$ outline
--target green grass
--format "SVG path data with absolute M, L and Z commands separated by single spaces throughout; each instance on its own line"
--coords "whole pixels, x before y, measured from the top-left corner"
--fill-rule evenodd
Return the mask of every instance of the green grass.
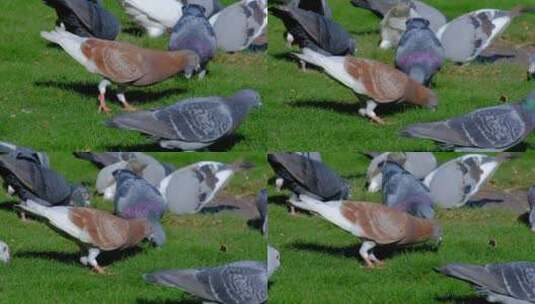
M 464 114 L 475 109 L 499 104 L 499 98 L 503 95 L 514 101 L 524 97 L 534 88 L 534 84 L 526 81 L 526 67 L 507 64 L 495 64 L 489 65 L 473 63 L 467 66 L 459 66 L 448 62 L 434 80 L 434 88 L 441 102 L 436 112 L 407 105 L 378 107 L 377 112 L 388 123 L 384 126 L 379 126 L 359 116 L 358 110 L 362 105 L 352 91 L 320 71 L 312 69 L 302 72 L 297 61 L 288 55 L 290 51 L 298 51 L 298 48 L 288 49 L 283 34 L 285 30 L 283 24 L 276 18 L 270 15 L 269 26 L 270 41 L 268 69 L 271 80 L 272 95 L 265 98 L 270 101 L 263 114 L 279 123 L 270 125 L 267 131 L 269 142 L 268 147 L 272 150 L 308 151 L 313 150 L 325 151 L 372 150 L 404 151 L 437 150 L 432 142 L 405 139 L 398 136 L 398 131 L 410 124 L 420 122 L 430 122 Z M 358 40 L 357 57 L 369 58 L 393 65 L 394 51 L 383 51 L 378 48 L 380 37 L 378 32 L 380 19 L 368 11 L 355 8 L 346 0 L 330 0 L 334 19 L 346 28 L 351 35 Z M 475 1 L 430 0 L 426 2 L 438 8 L 450 19 L 470 11 L 482 8 L 493 8 L 508 9 L 518 4 L 534 4 L 529 0 L 497 0 Z M 517 44 L 535 43 L 535 14 L 518 17 L 501 37 Z M 533 143 L 535 138 L 530 135 L 528 142 Z
M 358 253 L 360 242 L 357 238 L 317 216 L 310 216 L 300 212 L 297 216 L 289 215 L 285 203 L 288 193 L 277 193 L 270 189 L 270 243 L 280 250 L 282 266 L 272 279 L 273 283 L 270 292 L 270 303 L 308 303 L 306 304 L 346 303 L 486 303 L 478 298 L 468 284 L 445 277 L 433 271 L 435 267 L 454 262 L 474 263 L 479 264 L 516 261 L 535 261 L 533 254 L 535 236 L 526 225 L 518 220 L 518 215 L 505 208 L 475 208 L 465 207 L 451 211 L 439 210 L 437 218 L 444 228 L 444 241 L 437 252 L 428 249 L 425 244 L 392 251 L 376 251 L 385 261 L 384 269 L 366 270 Z M 381 202 L 381 195 L 364 192 L 365 176 L 368 160 L 354 153 L 322 153 L 324 161 L 348 179 L 352 187 L 352 200 L 359 201 Z M 526 191 L 535 179 L 535 171 L 532 166 L 535 154 L 527 154 L 520 158 L 503 164 L 487 186 L 503 192 Z M 438 157 L 442 162 L 455 157 L 453 153 L 441 153 Z M 487 243 L 492 239 L 497 241 L 497 248 L 491 248 Z
M 137 133 L 106 128 L 103 124 L 104 120 L 111 117 L 97 112 L 97 102 L 99 76 L 91 74 L 59 48 L 51 45 L 39 36 L 40 31 L 53 29 L 56 18 L 55 12 L 40 1 L 5 0 L 0 3 L 2 14 L 0 21 L 0 111 L 0 135 L 2 139 L 46 150 L 68 151 L 90 148 L 94 150 L 120 150 L 159 149 L 151 140 Z M 153 86 L 140 88 L 130 87 L 125 95 L 136 107 L 146 109 L 166 106 L 187 98 L 218 95 L 228 96 L 241 89 L 250 88 L 257 90 L 263 97 L 269 95 L 266 55 L 243 52 L 235 54 L 218 53 L 216 57 L 209 65 L 209 74 L 202 82 L 196 78 L 189 80 L 179 76 Z M 237 131 L 235 136 L 215 146 L 214 150 L 234 150 L 239 151 L 266 150 L 265 132 L 262 127 L 268 124 L 261 110 L 255 109 Z M 138 37 L 123 31 L 117 40 L 130 42 L 143 47 L 167 49 L 168 35 L 154 40 L 145 35 Z M 104 4 L 120 19 L 124 29 L 130 29 L 134 27 L 116 0 L 105 0 Z M 115 87 L 109 87 L 107 96 L 114 115 L 121 113 L 120 102 L 114 97 Z M 226 0 L 222 3 L 228 4 L 234 1 Z
M 238 260 L 265 260 L 267 246 L 258 232 L 249 228 L 245 219 L 234 213 L 226 212 L 180 216 L 167 214 L 162 221 L 167 234 L 167 244 L 160 249 L 154 248 L 147 243 L 142 244 L 138 250 L 128 250 L 119 255 L 102 253 L 98 261 L 109 269 L 110 275 L 98 275 L 79 263 L 79 247 L 73 242 L 64 238 L 39 221 L 21 222 L 15 212 L 9 208 L 14 199 L 6 196 L 3 191 L 0 195 L 0 239 L 6 241 L 12 249 L 13 259 L 8 265 L 0 265 L 0 303 L 98 303 L 201 303 L 176 289 L 145 284 L 140 274 L 160 269 L 214 266 Z M 160 153 L 154 155 L 157 159 L 182 166 L 201 160 L 214 160 L 230 162 L 240 158 L 257 164 L 256 168 L 236 175 L 226 189 L 224 193 L 235 196 L 255 196 L 270 173 L 263 154 L 245 153 Z M 72 181 L 94 183 L 98 170 L 88 162 L 78 160 L 67 153 L 51 153 L 52 166 Z M 92 200 L 94 207 L 111 210 L 113 205 L 109 202 L 103 202 L 100 197 Z M 219 249 L 223 245 L 227 248 L 225 252 Z

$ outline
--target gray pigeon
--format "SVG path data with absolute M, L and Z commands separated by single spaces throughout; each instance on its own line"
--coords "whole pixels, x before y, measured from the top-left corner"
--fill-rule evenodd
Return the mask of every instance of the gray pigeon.
M 209 18 L 223 9 L 224 7 L 220 2 L 219 0 L 183 0 L 184 5 L 190 4 L 198 5 L 204 8 L 204 15 L 208 18 Z
M 267 0 L 242 0 L 227 7 L 211 17 L 209 21 L 213 28 L 216 36 L 218 49 L 219 48 L 227 52 L 237 52 L 248 48 L 253 41 L 264 32 L 264 29 L 267 25 Z
M 166 203 L 158 190 L 144 179 L 138 176 L 130 170 L 121 169 L 114 172 L 113 176 L 116 181 L 117 189 L 114 200 L 114 206 L 115 214 L 123 218 L 127 219 L 146 218 L 151 225 L 152 233 L 149 239 L 156 245 L 160 247 L 165 243 L 166 235 L 160 221 L 167 207 Z
M 424 123 L 414 124 L 401 131 L 401 136 L 433 140 L 440 143 L 445 149 L 452 149 L 456 151 L 479 151 L 483 150 L 492 151 L 503 151 L 515 146 L 524 140 L 532 131 L 535 127 L 535 91 L 532 91 L 522 102 L 479 109 L 466 115 L 432 123 Z
M 8 246 L 5 242 L 1 241 L 0 242 L 0 262 L 7 263 L 10 261 L 10 251 Z
M 443 26 L 436 32 L 437 36 L 445 50 L 446 58 L 452 61 L 460 63 L 464 63 L 472 61 L 505 31 L 514 18 L 526 12 L 533 12 L 533 9 L 527 9 L 520 5 L 508 11 L 493 9 L 483 9 L 468 13 L 459 17 Z
M 320 152 L 295 152 L 295 153 L 303 156 L 311 160 L 315 160 L 319 162 L 321 162 L 322 161 Z M 284 179 L 280 177 L 278 177 L 275 182 L 276 188 L 279 193 L 281 191 L 283 186 L 284 186 Z
M 395 6 L 390 9 L 384 17 L 380 24 L 381 26 L 380 34 L 381 36 L 381 41 L 379 47 L 385 50 L 389 49 L 393 47 L 395 48 L 399 45 L 401 38 L 403 34 L 406 30 L 406 23 L 408 19 L 413 18 L 419 17 L 418 13 L 413 9 L 412 9 L 408 3 L 401 2 Z
M 261 232 L 265 239 L 268 239 L 268 193 L 266 189 L 263 189 L 259 191 L 259 192 L 256 199 L 256 205 L 260 216 Z
M 528 192 L 528 201 L 530 209 L 529 214 L 529 222 L 531 229 L 531 230 L 535 232 L 535 186 L 530 187 L 530 188 Z
M 44 0 L 45 4 L 55 9 L 58 17 L 57 25 L 63 24 L 67 31 L 81 37 L 93 37 L 108 40 L 114 40 L 120 32 L 120 24 L 117 18 L 102 6 L 100 0 Z
M 349 198 L 350 188 L 346 181 L 341 178 L 338 174 L 321 162 L 306 157 L 295 153 L 273 153 L 268 155 L 268 162 L 278 177 L 284 179 L 284 185 L 290 189 L 296 195 L 304 194 L 321 201 L 341 200 Z
M 427 219 L 431 219 L 434 217 L 433 202 L 428 188 L 419 180 L 414 176 L 402 168 L 395 160 L 391 160 L 392 155 L 384 162 L 380 166 L 382 170 L 383 179 L 382 177 L 383 201 L 387 206 L 400 211 L 406 212 L 414 216 Z
M 99 168 L 101 168 L 123 161 L 127 161 L 134 158 L 144 159 L 148 162 L 153 162 L 149 160 L 153 157 L 141 152 L 77 152 L 73 152 L 74 156 L 80 159 L 87 160 L 91 162 Z M 167 163 L 159 163 L 164 167 L 165 177 L 177 169 L 173 164 Z
M 128 161 L 121 161 L 102 168 L 99 172 L 96 179 L 96 189 L 98 193 L 103 195 L 105 200 L 111 201 L 115 197 L 116 183 L 113 174 L 116 170 L 128 168 L 149 182 L 153 186 L 157 187 L 161 181 L 168 175 L 167 171 L 164 166 L 151 156 L 140 152 L 133 152 L 128 159 Z
M 373 158 L 368 166 L 367 175 L 368 192 L 379 192 L 382 188 L 383 179 L 382 171 L 379 167 L 379 164 L 387 160 L 390 154 L 395 153 L 395 158 L 398 164 L 400 164 L 402 168 L 417 178 L 422 179 L 424 178 L 437 167 L 437 161 L 433 154 L 429 152 L 387 152 L 383 153 L 373 153 L 367 155 Z
M 33 200 L 40 204 L 47 206 L 63 205 L 86 206 L 90 204 L 89 200 L 90 196 L 88 189 L 82 185 L 72 185 L 61 175 L 55 171 L 34 161 L 23 158 L 14 158 L 9 155 L 0 155 L 0 174 L 4 180 L 8 188 L 8 192 L 12 195 L 17 195 L 22 201 Z
M 22 158 L 26 160 L 33 161 L 41 166 L 49 168 L 50 166 L 50 162 L 48 156 L 45 152 L 38 152 L 26 147 L 20 147 L 8 142 L 0 142 L 0 154 L 7 154 L 12 157 L 21 159 Z
M 272 13 L 277 17 L 282 20 L 287 30 L 292 36 L 295 42 L 301 48 L 309 48 L 324 55 L 352 55 L 356 49 L 356 42 L 346 30 L 339 24 L 329 18 L 315 12 L 301 9 L 292 5 L 288 6 L 277 6 L 271 8 Z
M 204 78 L 206 71 L 206 66 L 211 59 L 215 56 L 217 45 L 215 34 L 212 27 L 205 16 L 203 7 L 195 4 L 188 4 L 182 8 L 182 16 L 173 28 L 168 47 L 169 51 L 190 50 L 196 53 L 200 57 L 201 70 L 199 74 L 200 79 Z
M 535 302 L 535 263 L 527 262 L 513 262 L 501 264 L 488 264 L 484 266 L 465 264 L 449 264 L 436 270 L 447 276 L 467 282 L 473 285 L 476 289 L 478 295 L 485 296 L 488 301 L 493 303 L 516 304 L 526 304 Z
M 397 68 L 404 72 L 412 78 L 420 83 L 428 86 L 433 78 L 434 74 L 438 72 L 442 66 L 445 58 L 444 49 L 435 35 L 429 28 L 429 23 L 426 19 L 418 18 L 408 19 L 406 26 L 407 29 L 403 35 L 396 53 L 395 61 Z
M 167 149 L 196 150 L 207 147 L 228 136 L 236 130 L 252 108 L 261 106 L 261 97 L 255 90 L 240 90 L 232 96 L 228 97 L 213 96 L 188 99 L 166 107 L 123 114 L 115 117 L 105 123 L 109 127 L 138 131 L 160 140 L 160 146 Z
M 208 161 L 202 161 L 180 169 L 174 172 L 161 181 L 158 189 L 166 201 L 170 212 L 177 214 L 192 214 L 198 212 L 215 197 L 215 195 L 225 187 L 236 172 L 254 167 L 251 163 L 238 161 L 231 165 L 218 162 Z
M 314 12 L 324 16 L 328 18 L 332 18 L 332 11 L 328 4 L 327 0 L 292 0 L 289 5 L 300 8 L 301 9 Z
M 238 304 L 256 304 L 267 303 L 268 297 L 268 281 L 272 274 L 280 266 L 279 253 L 273 248 L 268 246 L 268 260 L 266 266 L 266 262 L 250 261 L 240 261 L 213 268 L 185 269 L 166 270 L 142 275 L 144 280 L 149 283 L 154 283 L 183 290 L 191 294 L 211 303 Z
M 502 153 L 496 157 L 480 154 L 469 154 L 451 160 L 440 166 L 432 172 L 424 179 L 424 183 L 430 190 L 434 203 L 443 208 L 455 208 L 463 206 L 470 198 L 478 192 L 481 188 L 492 176 L 503 161 L 516 157 L 514 153 Z
M 371 11 L 381 18 L 386 15 L 389 10 L 396 5 L 400 3 L 408 3 L 412 9 L 416 11 L 419 16 L 426 19 L 430 21 L 430 28 L 436 33 L 443 25 L 447 23 L 447 18 L 437 9 L 421 1 L 415 0 L 408 1 L 406 0 L 351 0 L 351 2 L 354 6 L 370 10 Z
M 535 52 L 531 55 L 530 60 L 530 62 L 528 68 L 528 80 L 531 79 L 535 79 Z

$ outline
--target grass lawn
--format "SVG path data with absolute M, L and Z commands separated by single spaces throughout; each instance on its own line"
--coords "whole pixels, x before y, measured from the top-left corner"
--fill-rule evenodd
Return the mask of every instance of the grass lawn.
M 97 112 L 97 102 L 99 76 L 91 74 L 62 50 L 41 38 L 39 32 L 53 30 L 56 18 L 55 12 L 40 1 L 5 0 L 0 2 L 0 9 L 3 13 L 0 19 L 0 113 L 0 137 L 5 140 L 46 150 L 69 151 L 90 148 L 94 150 L 153 150 L 159 147 L 138 133 L 106 128 L 102 123 L 108 116 Z M 241 89 L 252 88 L 267 98 L 270 92 L 265 54 L 256 55 L 249 53 L 226 54 L 220 52 L 209 65 L 209 74 L 202 82 L 196 78 L 188 80 L 181 76 L 150 87 L 140 88 L 132 87 L 127 90 L 126 97 L 137 107 L 146 109 L 165 106 L 186 98 L 217 95 L 230 95 Z M 259 109 L 255 109 L 232 137 L 214 147 L 215 150 L 235 150 L 239 151 L 266 150 L 265 132 L 262 127 L 268 124 L 266 115 Z M 136 35 L 136 29 L 116 0 L 104 0 L 104 4 L 120 19 L 123 29 L 117 40 L 130 42 L 143 47 L 167 49 L 168 35 L 157 39 Z M 115 98 L 116 87 L 109 87 L 107 96 L 114 115 L 122 112 L 120 102 Z M 227 5 L 233 0 L 222 0 Z
M 140 274 L 161 269 L 213 266 L 239 260 L 266 260 L 266 244 L 258 232 L 249 228 L 245 219 L 235 213 L 227 212 L 181 216 L 167 214 L 162 221 L 167 234 L 167 244 L 159 250 L 146 243 L 136 249 L 117 254 L 104 253 L 98 258 L 101 265 L 108 267 L 109 275 L 99 275 L 79 263 L 79 249 L 75 243 L 60 236 L 44 224 L 37 221 L 21 222 L 11 206 L 14 199 L 2 192 L 0 196 L 0 239 L 8 243 L 12 251 L 12 261 L 6 265 L 0 265 L 0 303 L 77 303 L 175 303 L 192 304 L 201 302 L 177 290 L 144 283 Z M 154 153 L 157 159 L 182 166 L 201 160 L 216 160 L 230 162 L 240 158 L 257 164 L 257 168 L 235 175 L 223 194 L 240 197 L 254 197 L 257 191 L 264 186 L 270 170 L 265 163 L 265 154 L 213 153 Z M 67 153 L 50 153 L 52 167 L 62 173 L 71 181 L 94 183 L 98 170 L 88 162 L 78 160 Z M 100 197 L 92 200 L 95 207 L 112 210 L 112 203 L 102 201 Z M 227 248 L 225 252 L 220 250 L 222 245 Z
M 435 267 L 454 262 L 474 263 L 478 264 L 517 261 L 535 261 L 533 254 L 535 236 L 526 225 L 518 219 L 519 215 L 505 207 L 484 208 L 468 207 L 448 211 L 440 209 L 437 218 L 444 228 L 443 244 L 437 252 L 430 250 L 425 244 L 400 250 L 385 251 L 377 250 L 378 257 L 385 259 L 384 269 L 366 270 L 358 253 L 360 242 L 357 238 L 317 216 L 312 216 L 300 213 L 296 216 L 289 215 L 285 203 L 288 193 L 277 193 L 271 187 L 270 202 L 270 243 L 280 249 L 282 266 L 272 279 L 273 283 L 270 290 L 270 303 L 410 303 L 484 303 L 466 283 L 447 278 L 433 271 Z M 510 161 L 502 165 L 484 190 L 507 194 L 515 193 L 520 201 L 526 201 L 525 191 L 535 182 L 535 170 L 532 165 L 535 160 L 535 154 L 526 154 L 521 158 Z M 381 194 L 368 194 L 364 189 L 368 159 L 353 153 L 322 153 L 324 161 L 346 178 L 352 185 L 352 200 L 359 201 L 382 202 Z M 454 158 L 455 153 L 441 153 L 437 156 L 442 162 Z M 496 248 L 489 247 L 489 240 L 496 240 Z M 502 204 L 509 205 L 510 201 L 505 200 Z
M 283 34 L 285 30 L 279 19 L 270 15 L 269 26 L 270 43 L 268 67 L 272 93 L 266 98 L 269 102 L 263 114 L 278 123 L 269 125 L 267 132 L 269 140 L 268 148 L 272 150 L 308 151 L 312 150 L 340 152 L 350 150 L 415 151 L 436 149 L 432 142 L 405 139 L 398 136 L 399 130 L 412 123 L 436 121 L 463 114 L 478 108 L 499 104 L 499 98 L 503 95 L 514 101 L 524 97 L 535 88 L 535 84 L 526 82 L 526 67 L 507 64 L 483 64 L 473 63 L 467 66 L 459 66 L 448 62 L 434 80 L 434 88 L 441 102 L 436 112 L 405 105 L 379 107 L 376 113 L 388 123 L 384 126 L 379 126 L 359 116 L 358 110 L 361 105 L 352 91 L 320 71 L 311 69 L 303 73 L 296 60 L 288 56 L 289 51 L 298 51 L 298 48 L 288 49 Z M 378 48 L 380 37 L 378 32 L 380 19 L 370 12 L 353 7 L 348 0 L 329 0 L 334 19 L 344 26 L 358 42 L 358 57 L 370 58 L 394 65 L 394 51 L 383 51 Z M 482 8 L 509 9 L 518 4 L 533 4 L 532 0 L 491 0 L 479 1 L 457 0 L 430 0 L 424 1 L 440 9 L 450 20 L 467 12 Z M 520 16 L 501 37 L 516 44 L 535 43 L 535 14 Z M 531 136 L 527 142 L 534 143 L 535 137 Z

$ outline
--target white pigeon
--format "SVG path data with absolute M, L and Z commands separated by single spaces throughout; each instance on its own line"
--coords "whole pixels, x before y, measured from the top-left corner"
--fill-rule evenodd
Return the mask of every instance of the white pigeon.
M 158 37 L 173 27 L 182 16 L 182 9 L 183 5 L 181 1 L 177 0 L 119 0 L 120 4 L 124 7 L 126 14 L 130 16 L 133 20 L 145 29 L 150 37 Z
M 478 192 L 481 188 L 493 175 L 497 169 L 504 161 L 515 157 L 515 153 L 504 153 L 494 157 L 483 154 L 467 154 L 449 161 L 443 164 L 429 174 L 424 180 L 424 184 L 429 188 L 434 204 L 444 208 L 455 208 L 463 206 L 470 198 Z
M 454 62 L 465 63 L 473 60 L 499 37 L 508 27 L 514 18 L 526 12 L 532 12 L 532 8 L 526 8 L 520 5 L 513 8 L 509 11 L 494 9 L 482 9 L 471 12 L 461 16 L 442 26 L 437 32 L 437 36 L 445 50 L 446 57 Z
M 245 169 L 253 168 L 253 164 L 237 162 L 231 165 L 212 161 L 202 161 L 177 170 L 168 176 L 161 181 L 159 187 L 160 192 L 167 202 L 170 212 L 177 214 L 190 214 L 198 212 L 215 197 L 217 193 L 225 187 L 236 172 Z

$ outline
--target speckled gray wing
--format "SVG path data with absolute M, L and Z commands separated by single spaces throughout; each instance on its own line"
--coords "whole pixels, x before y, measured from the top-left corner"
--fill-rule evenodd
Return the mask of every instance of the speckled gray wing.
M 485 266 L 488 270 L 503 281 L 506 288 L 507 288 L 508 294 L 514 298 L 531 302 L 535 302 L 535 264 L 527 262 L 512 262 L 514 263 L 502 264 L 492 264 Z
M 232 132 L 234 123 L 231 113 L 228 107 L 217 99 L 197 98 L 175 104 L 169 107 L 151 111 L 141 111 L 119 115 L 111 120 L 108 125 L 121 128 L 139 131 L 157 138 L 190 142 L 195 142 L 210 143 Z
M 71 190 L 70 185 L 64 177 L 48 168 L 39 165 L 33 162 L 20 159 L 14 159 L 8 156 L 0 156 L 0 166 L 10 172 L 32 193 L 36 196 L 52 205 L 62 204 L 66 202 L 70 196 Z M 27 199 L 23 197 L 22 199 Z
M 209 288 L 208 284 L 200 281 L 197 277 L 201 270 L 193 269 L 178 269 L 176 270 L 167 270 L 146 274 L 143 276 L 145 281 L 150 283 L 154 283 L 170 287 L 178 288 L 206 300 L 217 301 Z
M 201 270 L 197 276 L 203 284 L 208 284 L 215 298 L 221 303 L 236 304 L 259 304 L 267 301 L 267 272 L 265 264 L 257 262 L 236 262 L 221 267 Z
M 526 125 L 521 116 L 513 104 L 501 106 L 479 109 L 464 116 L 450 119 L 445 121 L 423 124 L 417 124 L 410 126 L 401 133 L 411 137 L 426 138 L 461 147 L 474 147 L 486 149 L 498 149 L 503 150 L 516 144 L 522 140 L 526 132 Z
M 218 47 L 228 52 L 235 52 L 240 51 L 248 47 L 261 32 L 262 28 L 266 25 L 267 17 L 263 7 L 259 1 L 252 1 L 245 5 L 243 2 L 236 3 L 221 11 L 213 24 L 214 31 L 216 36 Z

